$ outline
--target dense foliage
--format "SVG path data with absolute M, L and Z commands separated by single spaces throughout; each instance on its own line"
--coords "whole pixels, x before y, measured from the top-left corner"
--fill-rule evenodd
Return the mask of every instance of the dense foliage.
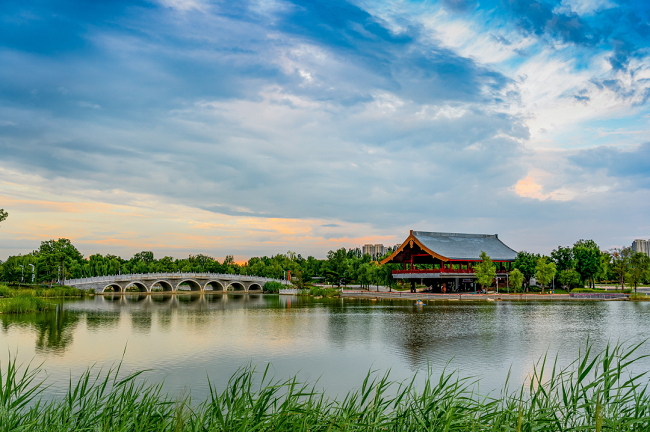
M 232 255 L 226 256 L 223 262 L 206 255 L 191 255 L 187 258 L 177 259 L 167 256 L 157 259 L 152 251 L 142 251 L 127 259 L 109 254 L 105 255 L 95 254 L 85 258 L 68 239 L 43 241 L 39 249 L 28 254 L 9 257 L 6 262 L 0 264 L 0 280 L 15 283 L 42 283 L 52 284 L 67 279 L 120 274 L 136 274 L 160 272 L 202 272 L 250 275 L 281 279 L 291 277 L 292 282 L 300 288 L 306 288 L 309 283 L 316 281 L 326 282 L 337 285 L 347 284 L 355 282 L 364 286 L 395 283 L 391 276 L 392 265 L 382 266 L 372 261 L 370 255 L 362 255 L 360 249 L 349 249 L 341 248 L 335 251 L 329 251 L 327 260 L 320 260 L 310 256 L 306 258 L 291 251 L 273 256 L 252 257 L 245 263 L 236 263 Z
M 290 277 L 293 284 L 301 289 L 308 289 L 312 282 L 325 282 L 339 286 L 353 284 L 369 287 L 373 285 L 395 286 L 397 281 L 392 278 L 392 271 L 400 266 L 393 264 L 381 265 L 369 256 L 362 254 L 360 248 L 348 249 L 342 248 L 328 252 L 326 259 L 320 259 L 291 252 L 271 256 L 253 257 L 244 263 L 236 263 L 232 255 L 227 255 L 222 262 L 212 257 L 200 254 L 179 259 L 166 256 L 157 259 L 152 251 L 142 251 L 127 259 L 109 254 L 96 254 L 84 257 L 68 239 L 42 241 L 39 249 L 28 254 L 9 257 L 5 263 L 0 263 L 0 280 L 15 283 L 56 283 L 64 279 L 121 274 L 135 274 L 161 272 L 203 272 L 250 275 L 281 279 Z M 531 280 L 538 275 L 544 279 L 544 285 L 551 286 L 546 275 L 551 275 L 549 280 L 568 289 L 588 285 L 594 288 L 595 282 L 616 281 L 620 285 L 636 286 L 650 282 L 650 258 L 626 248 L 603 252 L 593 240 L 580 240 L 570 247 L 558 247 L 547 257 L 525 251 L 519 252 L 513 266 L 521 272 L 525 289 L 529 289 Z M 485 255 L 484 265 L 472 264 L 477 274 L 483 274 L 482 270 L 490 270 L 483 278 L 483 284 L 489 287 L 491 283 L 493 266 L 500 270 L 505 264 L 487 262 L 490 257 Z M 439 264 L 415 264 L 415 268 L 440 268 Z M 452 264 L 454 270 L 461 264 Z M 389 248 L 385 257 L 393 251 Z
M 580 239 L 571 247 L 559 246 L 551 252 L 550 257 L 545 257 L 524 251 L 518 253 L 514 266 L 522 272 L 527 289 L 530 285 L 531 278 L 536 278 L 538 283 L 548 285 L 550 281 L 555 280 L 557 284 L 568 289 L 582 287 L 586 284 L 591 288 L 595 288 L 595 282 L 615 282 L 623 288 L 626 284 L 635 288 L 640 284 L 650 284 L 650 259 L 647 255 L 634 251 L 630 248 L 616 248 L 609 251 L 601 251 L 595 241 Z M 555 266 L 554 272 L 551 265 Z

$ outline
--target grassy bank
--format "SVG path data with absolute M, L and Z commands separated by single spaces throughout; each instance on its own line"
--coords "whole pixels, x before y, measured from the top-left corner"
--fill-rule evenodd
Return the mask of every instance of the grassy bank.
M 66 298 L 76 298 L 94 294 L 93 292 L 88 292 L 71 287 L 54 286 L 51 288 L 41 286 L 31 287 L 24 287 L 0 285 L 0 313 L 5 314 L 11 314 L 41 312 L 53 307 L 52 305 L 43 299 Z
M 119 368 L 103 374 L 86 373 L 76 382 L 71 382 L 66 396 L 36 403 L 46 383 L 39 381 L 40 370 L 20 370 L 12 359 L 5 365 L 0 391 L 0 431 L 257 431 L 602 431 L 646 431 L 650 429 L 650 397 L 647 393 L 648 378 L 644 374 L 631 376 L 625 372 L 637 347 L 609 349 L 597 356 L 591 356 L 589 350 L 570 367 L 564 370 L 539 362 L 527 384 L 513 391 L 505 383 L 503 391 L 493 397 L 477 395 L 475 382 L 447 372 L 438 378 L 429 373 L 424 385 L 411 382 L 391 382 L 387 376 L 369 374 L 358 389 L 339 399 L 331 399 L 311 385 L 302 384 L 295 379 L 280 382 L 267 378 L 269 369 L 258 375 L 251 369 L 242 369 L 231 378 L 226 389 L 218 392 L 212 385 L 207 400 L 196 402 L 187 397 L 174 397 L 163 392 L 161 386 L 144 383 L 137 373 L 118 379 Z
M 50 298 L 83 297 L 95 294 L 93 290 L 87 291 L 72 287 L 62 286 L 53 286 L 50 288 L 46 286 L 10 286 L 0 284 L 0 297 L 9 298 L 15 297 L 27 294 L 35 297 Z
M 631 289 L 619 290 L 621 289 L 615 290 L 596 289 L 584 288 L 575 288 L 570 291 L 573 293 L 594 293 L 615 294 L 619 294 L 623 293 L 628 294 L 632 292 L 632 290 Z
M 5 314 L 31 313 L 44 311 L 52 307 L 43 299 L 27 294 L 21 294 L 10 298 L 0 299 L 0 313 Z

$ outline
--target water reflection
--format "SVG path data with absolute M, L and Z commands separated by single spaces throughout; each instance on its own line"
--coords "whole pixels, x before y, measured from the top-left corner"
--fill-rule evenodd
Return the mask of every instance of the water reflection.
M 86 322 L 86 326 L 88 330 L 93 331 L 97 331 L 105 329 L 117 328 L 119 324 L 121 316 L 121 312 L 101 311 L 89 311 L 85 313 Z M 70 312 L 79 314 L 77 315 L 82 315 L 81 313 L 75 312 Z
M 29 314 L 6 314 L 1 316 L 3 332 L 7 333 L 11 327 L 15 326 L 35 330 L 36 335 L 35 342 L 36 352 L 50 351 L 51 352 L 62 353 L 73 340 L 73 332 L 79 320 L 79 315 L 74 312 L 68 311 L 57 304 L 55 309 L 41 313 Z
M 185 293 L 176 294 L 131 295 L 107 295 L 85 300 L 65 302 L 56 311 L 27 315 L 0 315 L 2 334 L 0 349 L 9 349 L 39 356 L 55 353 L 64 360 L 47 368 L 56 376 L 82 371 L 91 363 L 120 361 L 125 347 L 124 370 L 153 369 L 151 380 L 159 378 L 174 390 L 189 386 L 199 399 L 207 390 L 206 373 L 216 386 L 223 386 L 240 365 L 250 363 L 261 365 L 271 362 L 278 377 L 287 377 L 297 373 L 304 379 L 314 380 L 322 376 L 321 384 L 336 393 L 356 385 L 369 369 L 393 370 L 394 379 L 407 379 L 428 365 L 436 372 L 449 365 L 467 375 L 484 374 L 488 387 L 501 385 L 511 366 L 513 380 L 523 382 L 532 364 L 546 351 L 560 354 L 560 363 L 567 364 L 589 337 L 597 350 L 618 338 L 631 341 L 642 340 L 650 323 L 650 304 L 619 302 L 430 302 L 424 307 L 416 307 L 412 301 L 335 299 L 237 293 Z

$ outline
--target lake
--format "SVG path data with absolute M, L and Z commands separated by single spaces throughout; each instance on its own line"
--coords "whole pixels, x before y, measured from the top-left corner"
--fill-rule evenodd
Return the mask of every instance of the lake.
M 368 370 L 389 371 L 394 380 L 408 379 L 429 366 L 436 375 L 445 368 L 459 371 L 464 376 L 480 376 L 482 391 L 501 387 L 511 369 L 511 383 L 521 383 L 532 370 L 535 361 L 549 351 L 563 365 L 569 364 L 589 339 L 597 351 L 616 341 L 640 342 L 646 338 L 650 327 L 650 302 L 596 301 L 518 301 L 486 302 L 452 301 L 430 302 L 424 307 L 416 307 L 413 301 L 390 300 L 318 299 L 306 297 L 251 294 L 231 295 L 135 295 L 97 296 L 91 299 L 60 302 L 56 310 L 48 313 L 24 315 L 1 315 L 0 356 L 4 367 L 8 352 L 17 353 L 20 360 L 43 363 L 51 386 L 47 395 L 64 392 L 71 374 L 74 379 L 90 366 L 105 368 L 122 360 L 124 371 L 150 369 L 145 375 L 149 381 L 164 380 L 166 389 L 174 393 L 190 391 L 195 400 L 207 395 L 207 377 L 220 390 L 239 367 L 251 364 L 262 370 L 270 363 L 272 372 L 278 379 L 298 375 L 301 380 L 315 381 L 333 397 L 360 385 Z M 650 369 L 650 360 L 645 359 L 636 366 L 637 370 Z M 650 346 L 644 345 L 639 353 L 650 354 Z

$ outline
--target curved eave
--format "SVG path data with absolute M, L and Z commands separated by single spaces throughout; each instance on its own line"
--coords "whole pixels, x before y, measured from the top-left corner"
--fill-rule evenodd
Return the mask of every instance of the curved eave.
M 427 247 L 414 236 L 412 232 L 402 245 L 388 257 L 381 261 L 382 265 L 390 262 L 408 245 L 412 243 L 416 244 L 424 251 L 429 254 L 433 257 L 445 262 L 449 261 L 449 258 L 443 256 L 431 250 Z

